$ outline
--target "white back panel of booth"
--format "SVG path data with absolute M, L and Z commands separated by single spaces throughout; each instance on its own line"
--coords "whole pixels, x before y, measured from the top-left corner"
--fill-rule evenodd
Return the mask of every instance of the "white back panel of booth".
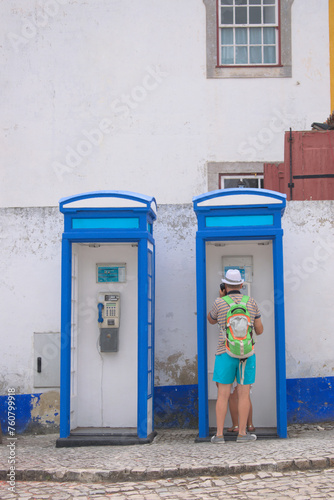
M 95 247 L 81 244 L 74 244 L 74 250 L 78 256 L 78 285 L 77 348 L 76 358 L 77 372 L 75 376 L 77 383 L 77 405 L 72 409 L 78 413 L 73 420 L 78 427 L 137 427 L 137 411 L 138 305 L 138 268 L 137 259 L 138 249 L 136 245 L 111 243 Z M 97 308 L 99 292 L 120 292 L 120 309 L 119 346 L 118 352 L 100 352 L 99 345 L 98 308 Z M 96 270 L 96 263 L 126 263 L 126 282 L 97 283 Z

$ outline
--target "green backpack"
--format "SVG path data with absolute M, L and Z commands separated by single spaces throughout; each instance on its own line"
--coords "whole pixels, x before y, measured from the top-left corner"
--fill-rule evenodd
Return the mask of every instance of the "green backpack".
M 241 302 L 238 304 L 234 302 L 230 296 L 223 296 L 223 300 L 231 307 L 227 313 L 226 324 L 226 349 L 228 354 L 232 357 L 242 359 L 247 358 L 254 354 L 254 344 L 252 336 L 252 330 L 251 319 L 248 311 L 246 305 L 249 299 L 249 296 L 243 296 Z

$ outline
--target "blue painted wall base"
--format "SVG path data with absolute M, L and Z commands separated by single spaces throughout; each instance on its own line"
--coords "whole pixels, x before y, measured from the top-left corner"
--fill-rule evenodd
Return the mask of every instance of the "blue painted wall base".
M 320 378 L 287 379 L 287 416 L 288 424 L 301 423 L 314 423 L 334 420 L 334 377 Z M 198 428 L 198 384 L 193 385 L 167 386 L 154 387 L 154 420 L 156 429 L 169 428 Z M 32 411 L 39 405 L 42 394 L 23 394 L 15 395 L 16 417 L 16 433 L 19 434 L 32 432 L 36 433 L 59 432 L 59 426 L 56 421 L 58 414 L 54 412 L 54 418 L 47 421 L 40 416 L 34 416 L 32 412 L 36 415 L 36 411 Z M 3 433 L 8 435 L 7 412 L 7 396 L 0 396 L 0 421 Z
M 195 385 L 169 386 L 154 387 L 154 425 L 156 429 L 163 428 L 198 428 L 198 387 L 196 383 Z
M 332 421 L 334 420 L 334 377 L 328 377 L 324 378 L 313 378 L 291 379 L 287 379 L 287 398 L 288 424 L 299 423 L 306 423 Z
M 41 434 L 55 432 L 59 432 L 59 425 L 56 421 L 59 414 L 59 408 L 53 410 L 53 417 L 47 420 L 44 416 L 35 415 L 39 412 L 35 410 L 40 404 L 43 393 L 39 393 L 35 394 L 15 394 L 15 434 L 30 433 Z M 4 396 L 0 396 L 0 421 L 3 434 L 8 434 L 8 395 Z

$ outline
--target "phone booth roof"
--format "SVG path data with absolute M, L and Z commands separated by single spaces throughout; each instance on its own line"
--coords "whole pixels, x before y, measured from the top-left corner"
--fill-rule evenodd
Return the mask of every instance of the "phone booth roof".
M 104 210 L 120 210 L 125 208 L 127 209 L 136 210 L 143 209 L 141 210 L 152 211 L 155 215 L 157 211 L 156 201 L 154 197 L 127 191 L 101 190 L 103 191 L 98 191 L 88 192 L 61 198 L 59 202 L 60 212 L 65 213 L 71 211 L 73 212 L 81 210 L 89 211 Z
M 125 235 L 136 234 L 140 237 L 139 233 L 152 233 L 152 224 L 156 219 L 157 208 L 156 201 L 154 197 L 127 191 L 116 191 L 107 190 L 101 191 L 88 192 L 62 198 L 59 202 L 59 208 L 65 217 L 65 234 L 78 235 L 89 232 L 93 232 L 92 236 L 99 231 L 100 235 L 111 236 L 111 233 L 121 237 Z
M 254 232 L 263 230 L 271 232 L 281 228 L 281 217 L 283 216 L 286 205 L 286 195 L 281 193 L 263 189 L 245 188 L 229 188 L 210 192 L 199 195 L 193 198 L 194 212 L 195 210 L 198 220 L 198 227 L 199 231 L 209 232 L 230 233 L 242 233 L 248 230 Z

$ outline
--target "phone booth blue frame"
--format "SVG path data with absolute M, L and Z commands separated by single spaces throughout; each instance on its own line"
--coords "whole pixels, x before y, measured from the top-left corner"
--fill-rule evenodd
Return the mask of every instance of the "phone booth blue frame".
M 198 229 L 196 235 L 197 322 L 198 364 L 199 440 L 209 438 L 208 397 L 207 360 L 207 324 L 206 273 L 206 241 L 272 240 L 273 247 L 274 311 L 275 336 L 276 384 L 277 432 L 279 438 L 287 438 L 286 374 L 285 355 L 284 287 L 283 268 L 283 231 L 281 225 L 281 221 L 286 205 L 286 195 L 277 192 L 261 189 L 236 188 L 212 191 L 193 198 L 193 205 L 198 221 Z
M 134 242 L 138 244 L 138 313 L 138 359 L 137 437 L 122 435 L 122 439 L 103 436 L 103 440 L 89 436 L 89 444 L 130 444 L 150 442 L 155 437 L 153 419 L 154 355 L 154 349 L 155 243 L 153 236 L 153 223 L 156 219 L 156 202 L 154 197 L 126 191 L 98 191 L 79 194 L 63 198 L 59 202 L 59 209 L 64 215 L 64 232 L 62 236 L 61 306 L 61 355 L 60 378 L 60 437 L 56 442 L 57 447 L 86 445 L 87 441 L 71 436 L 70 422 L 71 366 L 71 289 L 72 243 Z M 152 397 L 151 412 L 148 416 L 148 401 Z M 148 430 L 148 418 L 153 423 Z

